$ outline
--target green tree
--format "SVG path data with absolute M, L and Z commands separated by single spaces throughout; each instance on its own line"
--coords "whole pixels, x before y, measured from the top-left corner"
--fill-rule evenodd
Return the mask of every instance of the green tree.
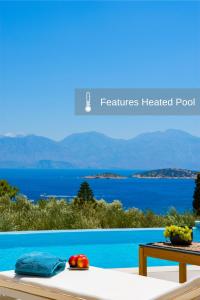
M 94 195 L 92 190 L 87 182 L 86 181 L 82 183 L 78 192 L 75 203 L 78 204 L 83 205 L 87 203 L 95 203 Z
M 194 211 L 198 214 L 196 215 L 200 215 L 200 172 L 199 174 L 198 172 L 197 177 L 195 182 L 196 184 L 193 197 L 193 207 Z
M 13 198 L 16 196 L 19 191 L 18 188 L 12 186 L 5 180 L 0 180 L 0 197 L 7 196 L 12 199 Z

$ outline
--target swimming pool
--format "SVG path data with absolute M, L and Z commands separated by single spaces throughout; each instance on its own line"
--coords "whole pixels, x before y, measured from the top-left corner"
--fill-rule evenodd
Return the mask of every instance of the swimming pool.
M 24 253 L 33 252 L 48 252 L 68 259 L 69 256 L 78 253 L 84 253 L 89 257 L 91 265 L 106 268 L 119 268 L 138 267 L 138 244 L 159 241 L 164 241 L 163 232 L 163 228 L 151 228 L 149 229 L 125 229 L 103 230 L 76 230 L 54 231 L 18 232 L 12 232 L 0 233 L 0 270 L 6 270 L 13 269 L 17 258 Z M 152 266 L 173 265 L 173 262 L 155 259 L 148 259 L 148 265 Z M 199 241 L 200 239 L 200 231 L 194 228 L 194 240 Z

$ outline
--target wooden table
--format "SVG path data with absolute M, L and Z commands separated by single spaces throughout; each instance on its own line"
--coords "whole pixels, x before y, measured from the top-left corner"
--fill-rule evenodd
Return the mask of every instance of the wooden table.
M 179 263 L 179 283 L 183 283 L 188 280 L 187 279 L 187 272 L 186 265 L 189 264 L 196 265 L 200 266 L 200 243 L 193 243 L 192 245 L 188 246 L 173 246 L 169 243 L 151 243 L 147 244 L 141 245 L 139 247 L 139 274 L 145 276 L 147 276 L 147 257 L 151 257 L 161 259 L 175 261 Z

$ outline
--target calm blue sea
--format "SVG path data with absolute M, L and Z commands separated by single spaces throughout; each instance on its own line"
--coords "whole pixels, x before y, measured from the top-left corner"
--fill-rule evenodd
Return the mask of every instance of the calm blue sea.
M 194 180 L 182 179 L 143 179 L 130 178 L 126 179 L 93 179 L 87 180 L 93 190 L 95 196 L 98 200 L 102 198 L 109 202 L 117 199 L 121 201 L 125 208 L 136 207 L 142 209 L 151 209 L 158 213 L 164 213 L 171 207 L 175 207 L 180 211 L 191 210 L 192 206 L 192 200 L 194 188 Z M 19 187 L 21 193 L 27 195 L 30 199 L 35 200 L 41 198 L 41 195 L 45 195 L 64 196 L 69 199 L 76 195 L 80 185 L 85 180 L 82 176 L 89 175 L 93 175 L 104 172 L 113 172 L 118 174 L 127 175 L 134 173 L 134 171 L 122 170 L 88 170 L 46 170 L 20 169 L 16 170 L 8 169 L 0 169 L 0 179 L 6 179 L 13 185 Z

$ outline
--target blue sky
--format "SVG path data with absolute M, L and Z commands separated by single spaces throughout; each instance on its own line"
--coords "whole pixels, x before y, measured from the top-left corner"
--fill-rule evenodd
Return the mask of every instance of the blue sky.
M 0 1 L 0 107 L 1 111 L 0 124 L 0 133 L 10 132 L 27 134 L 32 133 L 60 139 L 71 133 L 95 130 L 116 137 L 128 138 L 147 131 L 162 130 L 169 128 L 178 128 L 200 136 L 199 117 L 166 117 L 156 116 L 152 117 L 130 116 L 75 116 L 74 111 L 74 88 L 81 88 L 114 87 L 118 88 L 151 87 L 200 87 L 200 39 L 199 35 L 200 3 L 196 1 L 134 1 L 124 2 L 116 1 L 65 2 L 41 1 L 34 2 L 28 1 L 18 2 Z

